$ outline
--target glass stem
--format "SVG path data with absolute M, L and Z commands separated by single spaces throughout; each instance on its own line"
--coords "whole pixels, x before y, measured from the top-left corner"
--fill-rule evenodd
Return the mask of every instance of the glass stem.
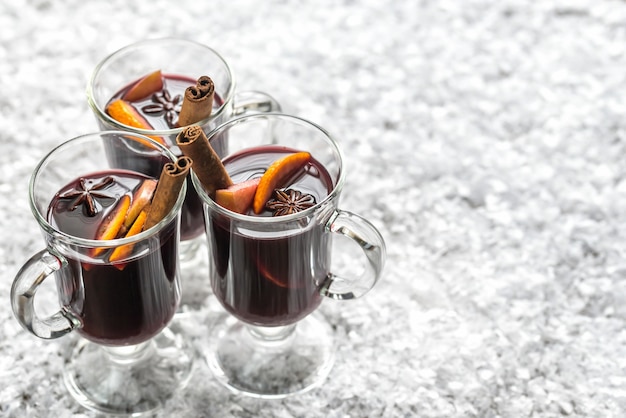
M 154 350 L 154 346 L 150 340 L 139 344 L 127 346 L 106 347 L 102 347 L 106 353 L 110 361 L 119 365 L 124 365 L 135 364 L 144 360 L 149 359 L 152 355 Z
M 258 343 L 269 345 L 282 344 L 289 340 L 293 337 L 296 326 L 296 323 L 291 325 L 275 327 L 265 327 L 249 325 L 247 328 L 250 334 L 256 341 Z

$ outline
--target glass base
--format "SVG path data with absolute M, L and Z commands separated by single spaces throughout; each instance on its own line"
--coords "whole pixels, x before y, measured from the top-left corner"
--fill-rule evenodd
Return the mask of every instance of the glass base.
M 229 316 L 218 322 L 209 338 L 209 344 L 205 352 L 207 364 L 218 381 L 235 393 L 266 399 L 278 399 L 305 392 L 323 383 L 333 366 L 335 350 L 333 334 L 329 325 L 317 315 L 310 315 L 295 325 L 288 327 L 265 328 L 246 325 Z
M 178 391 L 184 388 L 190 379 L 194 362 L 193 350 L 183 337 L 168 327 L 150 341 L 135 346 L 117 347 L 105 347 L 82 339 L 77 344 L 64 371 L 64 381 L 69 392 L 81 405 L 91 410 L 110 415 L 131 415 L 135 417 L 154 414 L 158 410 Z

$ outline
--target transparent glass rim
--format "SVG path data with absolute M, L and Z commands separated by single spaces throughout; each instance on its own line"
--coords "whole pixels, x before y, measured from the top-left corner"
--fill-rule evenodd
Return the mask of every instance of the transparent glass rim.
M 339 170 L 334 187 L 328 195 L 322 200 L 311 207 L 297 213 L 276 217 L 260 217 L 241 214 L 231 211 L 219 205 L 207 194 L 195 173 L 191 172 L 193 185 L 205 204 L 208 205 L 211 210 L 238 221 L 256 224 L 279 224 L 300 219 L 309 217 L 334 200 L 338 197 L 342 190 L 345 179 L 344 160 L 343 152 L 336 141 L 328 131 L 317 124 L 301 117 L 275 112 L 261 114 L 247 115 L 235 118 L 222 124 L 209 133 L 208 139 L 223 132 L 238 124 L 245 123 L 250 120 L 275 118 L 280 119 L 290 120 L 294 122 L 306 125 L 321 132 L 325 140 L 333 149 L 337 156 L 339 163 Z
M 99 248 L 102 247 L 114 247 L 139 242 L 158 233 L 175 218 L 182 207 L 186 191 L 186 182 L 184 182 L 176 202 L 170 212 L 160 221 L 152 227 L 133 236 L 109 240 L 99 240 L 77 237 L 59 230 L 49 223 L 45 215 L 40 212 L 35 203 L 35 187 L 38 176 L 42 169 L 46 166 L 50 157 L 66 148 L 71 147 L 80 142 L 87 142 L 96 137 L 103 139 L 108 135 L 114 135 L 123 136 L 129 138 L 135 137 L 150 144 L 150 145 L 170 159 L 173 163 L 178 159 L 170 150 L 161 144 L 146 136 L 125 131 L 101 131 L 77 136 L 62 143 L 51 150 L 42 158 L 35 168 L 29 180 L 29 204 L 32 212 L 37 221 L 46 233 L 55 237 L 61 238 L 68 242 L 83 247 Z
M 235 88 L 235 76 L 230 66 L 221 54 L 209 46 L 190 40 L 179 38 L 159 38 L 155 39 L 145 40 L 124 46 L 110 54 L 97 64 L 88 82 L 86 92 L 89 105 L 99 118 L 104 120 L 109 124 L 119 129 L 148 136 L 169 136 L 176 135 L 182 131 L 184 127 L 161 130 L 155 130 L 138 128 L 126 125 L 116 120 L 107 114 L 105 110 L 101 108 L 95 100 L 93 86 L 103 67 L 110 61 L 132 49 L 136 49 L 145 45 L 147 46 L 164 43 L 192 45 L 201 48 L 214 55 L 222 62 L 228 73 L 231 82 L 223 102 L 222 106 L 206 118 L 191 125 L 203 126 L 209 123 L 210 121 L 220 117 L 226 111 L 233 99 Z

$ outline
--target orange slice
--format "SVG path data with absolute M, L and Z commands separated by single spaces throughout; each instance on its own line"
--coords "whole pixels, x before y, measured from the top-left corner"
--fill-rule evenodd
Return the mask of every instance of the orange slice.
M 282 288 L 287 288 L 288 284 L 286 280 L 282 280 L 282 279 L 274 275 L 266 268 L 262 264 L 258 263 L 257 266 L 258 267 L 260 275 L 276 285 Z
M 153 128 L 128 101 L 120 99 L 116 99 L 107 106 L 107 113 L 116 120 L 121 123 L 128 126 L 143 129 L 153 129 Z
M 243 182 L 235 184 L 225 189 L 216 190 L 215 199 L 216 203 L 229 210 L 242 214 L 246 212 L 250 206 L 252 202 L 260 180 L 260 178 L 254 178 Z
M 100 240 L 108 240 L 115 239 L 123 225 L 127 213 L 130 206 L 131 199 L 128 195 L 124 195 L 117 204 L 113 211 L 104 218 L 101 223 L 96 234 L 95 239 Z M 106 249 L 102 248 L 95 248 L 93 252 L 94 257 L 102 253 Z
M 274 190 L 283 186 L 285 182 L 310 161 L 311 157 L 310 153 L 306 152 L 296 152 L 279 159 L 272 163 L 260 179 L 253 201 L 253 207 L 254 213 L 258 214 L 262 212 L 265 205 L 271 196 Z
M 128 101 L 120 99 L 116 99 L 107 106 L 106 111 L 112 118 L 125 125 L 131 127 L 148 130 L 152 130 L 153 128 L 149 123 Z M 160 137 L 154 136 L 149 137 L 162 144 L 166 145 L 164 140 Z
M 125 92 L 122 98 L 128 102 L 137 101 L 143 99 L 154 93 L 161 91 L 163 88 L 163 80 L 161 70 L 157 70 L 140 79 L 131 87 Z
M 126 264 L 127 263 L 114 263 L 117 261 L 123 260 L 131 254 L 134 244 L 127 244 L 115 248 L 109 257 L 109 261 L 117 268 L 122 271 Z M 132 225 L 124 237 L 130 237 L 139 233 L 142 231 L 147 217 L 147 211 L 142 211 L 136 218 Z
M 121 235 L 125 234 L 133 224 L 137 217 L 145 207 L 149 204 L 151 200 L 157 185 L 157 180 L 153 179 L 148 179 L 143 181 L 133 194 L 132 202 L 121 229 Z

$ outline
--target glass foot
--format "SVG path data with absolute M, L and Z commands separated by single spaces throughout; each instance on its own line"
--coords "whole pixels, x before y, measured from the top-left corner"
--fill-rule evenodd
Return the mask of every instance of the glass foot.
M 65 384 L 72 396 L 82 405 L 91 410 L 110 415 L 131 415 L 135 417 L 153 414 L 179 390 L 185 387 L 191 376 L 194 362 L 193 349 L 182 336 L 176 333 L 171 328 L 167 328 L 148 342 L 133 346 L 121 347 L 105 347 L 83 340 L 78 342 L 64 371 Z
M 310 315 L 293 326 L 276 328 L 250 327 L 229 316 L 221 320 L 209 337 L 209 343 L 205 353 L 207 364 L 218 381 L 235 393 L 266 399 L 278 399 L 305 392 L 319 385 L 325 380 L 333 366 L 335 350 L 333 334 L 329 325 L 317 315 Z

